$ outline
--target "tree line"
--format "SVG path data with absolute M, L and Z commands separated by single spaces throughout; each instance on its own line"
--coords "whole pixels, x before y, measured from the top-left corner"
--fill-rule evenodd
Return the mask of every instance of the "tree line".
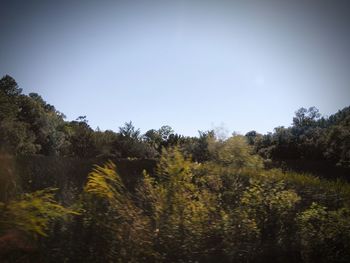
M 347 107 L 328 117 L 322 117 L 317 108 L 311 106 L 309 109 L 303 108 L 296 111 L 291 127 L 285 127 L 281 126 L 274 129 L 274 132 L 263 135 L 253 131 L 247 133 L 246 135 L 251 145 L 254 145 L 255 151 L 263 157 L 267 159 L 279 160 L 288 159 L 311 160 L 328 161 L 338 166 L 345 167 L 350 167 L 350 107 Z
M 210 141 L 216 136 L 214 130 L 200 131 L 197 137 L 184 136 L 177 133 L 169 126 L 164 126 L 158 129 L 151 129 L 143 134 L 130 122 L 125 123 L 117 132 L 110 130 L 103 131 L 92 129 L 89 125 L 86 116 L 79 116 L 75 121 L 65 121 L 65 115 L 43 100 L 41 96 L 35 93 L 24 95 L 13 78 L 7 75 L 0 80 L 0 148 L 2 152 L 16 155 L 31 154 L 40 154 L 50 156 L 62 156 L 86 158 L 101 156 L 127 158 L 158 158 L 161 153 L 161 149 L 176 146 L 187 156 L 191 156 L 194 161 L 201 162 L 209 160 L 211 157 L 208 149 Z M 248 132 L 245 136 L 258 154 L 266 160 L 298 159 L 303 160 L 325 160 L 342 167 L 350 167 L 350 107 L 347 107 L 328 117 L 323 117 L 315 107 L 302 108 L 295 112 L 291 127 L 276 127 L 272 133 L 260 134 L 255 131 Z
M 84 115 L 73 121 L 66 121 L 65 116 L 45 101 L 37 94 L 24 95 L 12 77 L 6 76 L 0 80 L 0 148 L 2 153 L 0 167 L 0 261 L 5 262 L 250 262 L 350 262 L 350 184 L 339 179 L 330 181 L 309 175 L 269 168 L 269 161 L 293 159 L 308 160 L 325 160 L 346 168 L 349 164 L 349 107 L 329 117 L 322 117 L 316 108 L 302 109 L 297 111 L 291 127 L 277 127 L 273 133 L 263 135 L 252 131 L 243 136 L 234 134 L 226 138 L 221 138 L 213 131 L 199 132 L 199 137 L 190 137 L 177 134 L 168 125 L 142 134 L 130 122 L 119 128 L 119 132 L 93 130 Z M 120 158 L 142 159 L 153 158 L 157 163 L 153 173 L 143 171 L 133 185 L 126 183 L 129 171 L 122 177 L 114 162 L 110 161 L 97 165 L 80 181 L 71 179 L 58 190 L 54 184 L 42 189 L 31 189 L 32 180 L 42 181 L 49 175 L 36 167 L 19 176 L 11 156 L 17 157 L 39 155 L 46 160 L 55 158 L 57 167 L 49 166 L 49 161 L 40 164 L 54 177 L 60 177 L 58 171 L 67 159 L 85 160 L 99 156 L 109 159 Z M 126 160 L 131 163 L 136 160 Z
M 201 133 L 200 139 L 187 137 L 175 133 L 170 126 L 164 126 L 158 129 L 152 129 L 143 134 L 130 122 L 119 128 L 118 133 L 111 130 L 104 131 L 94 130 L 89 126 L 86 116 L 79 116 L 75 121 L 65 121 L 65 115 L 57 110 L 54 106 L 45 102 L 41 96 L 35 93 L 24 95 L 14 79 L 6 74 L 0 81 L 0 152 L 16 155 L 40 154 L 47 156 L 62 156 L 69 157 L 90 158 L 98 156 L 105 156 L 125 158 L 156 158 L 160 153 L 162 147 L 168 147 L 181 144 L 198 144 L 195 149 L 191 149 L 191 153 L 197 156 L 202 149 L 197 149 L 205 140 L 209 133 Z M 191 148 L 191 145 L 186 148 Z

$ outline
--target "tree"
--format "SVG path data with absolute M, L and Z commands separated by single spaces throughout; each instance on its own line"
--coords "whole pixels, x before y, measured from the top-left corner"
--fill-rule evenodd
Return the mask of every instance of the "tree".
M 150 129 L 152 130 L 148 130 L 142 137 L 143 140 L 151 146 L 158 151 L 160 151 L 161 147 L 162 147 L 163 141 L 162 137 L 158 131 L 154 129 Z
M 119 127 L 119 132 L 115 141 L 113 145 L 115 150 L 120 153 L 120 157 L 125 158 L 152 158 L 157 155 L 156 150 L 143 140 L 140 134 L 140 130 L 135 128 L 131 121 L 127 123 L 125 123 L 123 127 Z
M 57 112 L 55 108 L 44 101 L 41 96 L 35 93 L 30 93 L 30 96 L 21 96 L 19 99 L 19 106 L 20 110 L 17 117 L 18 121 L 26 123 L 28 128 L 35 136 L 35 142 L 39 147 L 38 153 L 46 155 L 57 155 L 60 153 L 61 149 L 66 143 L 66 137 L 63 130 L 64 124 L 64 117 L 61 113 Z
M 192 143 L 194 144 L 190 152 L 191 155 L 194 161 L 200 162 L 204 162 L 209 161 L 212 157 L 208 147 L 211 142 L 211 141 L 215 140 L 215 134 L 214 130 L 211 130 L 207 131 L 199 131 L 199 136 L 198 138 L 194 138 Z
M 20 94 L 22 90 L 18 88 L 16 81 L 10 76 L 7 75 L 0 80 L 0 151 L 12 154 L 27 154 L 36 153 L 40 149 L 40 145 L 36 141 L 36 134 L 30 130 L 30 125 L 19 117 L 22 113 L 21 101 L 25 96 Z
M 123 125 L 125 126 L 119 127 L 119 132 L 120 136 L 127 138 L 129 138 L 135 140 L 139 140 L 140 138 L 140 129 L 136 129 L 132 123 L 132 121 L 124 123 L 126 124 Z
M 173 136 L 174 132 L 172 128 L 170 126 L 166 125 L 161 127 L 161 128 L 157 130 L 153 129 L 149 130 L 142 136 L 142 140 L 148 144 L 158 152 L 158 156 L 160 154 L 163 147 L 167 147 L 168 146 L 168 142 L 171 136 Z
M 94 142 L 94 132 L 88 124 L 85 115 L 83 118 L 79 117 L 76 121 L 73 121 L 67 124 L 65 128 L 66 135 L 69 141 L 69 149 L 67 154 L 70 155 L 79 157 L 84 158 L 90 158 L 96 156 L 96 150 Z
M 158 135 L 159 134 L 162 140 L 162 141 L 166 141 L 168 140 L 170 135 L 173 134 L 174 134 L 174 130 L 169 126 L 167 125 L 162 126 L 158 131 Z
M 4 93 L 6 95 L 10 97 L 15 97 L 20 95 L 22 91 L 23 90 L 19 88 L 17 82 L 11 76 L 7 75 L 5 75 L 0 81 L 0 91 Z
M 299 110 L 295 112 L 295 116 L 293 119 L 293 125 L 297 127 L 309 127 L 315 124 L 315 122 L 319 119 L 321 115 L 316 107 L 311 107 L 308 109 L 304 108 L 300 108 Z
M 254 131 L 250 131 L 245 134 L 246 139 L 247 138 L 249 146 L 250 145 L 254 145 L 257 137 L 262 135 L 260 134 L 253 130 Z
M 249 167 L 254 169 L 258 169 L 263 167 L 262 160 L 257 156 L 253 154 L 253 149 L 249 146 L 245 137 L 238 135 L 228 138 L 227 140 L 220 142 L 213 142 L 218 145 L 212 149 L 212 150 L 217 162 L 225 166 L 228 166 L 239 170 L 245 167 Z
M 6 119 L 11 120 L 15 119 L 19 109 L 16 102 L 17 102 L 18 95 L 20 94 L 21 90 L 19 90 L 17 84 L 14 79 L 13 79 L 9 76 L 4 76 L 0 81 L 0 122 Z
M 113 146 L 118 139 L 118 134 L 110 130 L 109 129 L 103 132 L 98 130 L 93 132 L 93 139 L 96 150 L 96 153 L 101 156 L 111 156 L 109 157 L 116 156 L 120 157 L 120 154 Z
M 36 143 L 36 137 L 34 133 L 29 129 L 29 125 L 23 122 L 18 122 L 9 120 L 0 122 L 0 151 L 5 153 L 17 155 L 24 154 L 32 154 L 36 153 L 41 149 L 40 145 Z

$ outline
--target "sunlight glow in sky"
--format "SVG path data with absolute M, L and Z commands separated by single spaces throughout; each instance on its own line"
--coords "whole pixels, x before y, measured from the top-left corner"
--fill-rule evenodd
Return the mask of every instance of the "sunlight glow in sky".
M 130 120 L 145 133 L 149 129 L 169 125 L 177 132 L 187 135 L 197 135 L 197 130 L 207 130 L 222 124 L 229 130 L 243 133 L 254 129 L 263 133 L 281 125 L 289 126 L 295 111 L 301 107 L 317 106 L 323 114 L 329 115 L 348 105 L 350 101 L 350 75 L 349 8 L 334 4 L 333 9 L 321 4 L 302 4 L 307 1 L 296 1 L 292 4 L 282 4 L 278 1 L 82 1 L 0 1 L 2 12 L 0 19 L 0 75 L 8 74 L 15 78 L 25 93 L 36 92 L 72 120 L 81 115 L 87 115 L 90 126 L 116 130 L 125 122 Z

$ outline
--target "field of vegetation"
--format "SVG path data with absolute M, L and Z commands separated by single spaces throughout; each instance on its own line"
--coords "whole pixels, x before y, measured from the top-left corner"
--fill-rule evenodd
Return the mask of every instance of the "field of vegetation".
M 0 81 L 0 262 L 297 262 L 350 262 L 350 106 L 329 117 L 322 117 L 315 107 L 298 109 L 290 127 L 277 127 L 273 133 L 263 135 L 254 131 L 221 139 L 214 131 L 199 132 L 199 137 L 188 137 L 177 134 L 168 125 L 142 134 L 130 122 L 121 127 L 118 132 L 93 130 L 84 116 L 74 121 L 65 121 L 65 117 L 37 94 L 23 95 L 11 76 L 5 76 Z

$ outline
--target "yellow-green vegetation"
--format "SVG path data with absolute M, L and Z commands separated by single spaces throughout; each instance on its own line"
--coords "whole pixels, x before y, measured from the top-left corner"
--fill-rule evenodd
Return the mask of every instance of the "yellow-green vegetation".
M 300 237 L 300 243 L 303 248 L 302 253 L 302 259 L 307 262 L 313 262 L 315 258 L 321 258 L 325 262 L 348 262 L 350 258 L 349 256 L 350 246 L 350 210 L 346 208 L 342 208 L 334 211 L 329 211 L 326 207 L 313 203 L 308 209 L 300 213 L 297 218 L 298 228 L 298 233 Z
M 56 189 L 49 188 L 44 190 L 23 194 L 16 199 L 5 203 L 0 203 L 0 209 L 1 213 L 0 218 L 0 230 L 4 232 L 15 229 L 23 232 L 35 238 L 39 236 L 47 236 L 47 232 L 49 229 L 49 224 L 53 221 L 57 219 L 66 217 L 68 215 L 77 215 L 78 213 L 62 206 L 54 199 L 54 193 Z
M 177 148 L 168 151 L 164 150 L 157 169 L 157 180 L 152 180 L 146 173 L 144 181 L 138 189 L 138 198 L 149 208 L 147 212 L 152 220 L 153 230 L 155 234 L 155 243 L 159 250 L 160 255 L 162 260 L 173 258 L 191 259 L 193 255 L 199 255 L 208 253 L 208 248 L 205 243 L 206 239 L 204 237 L 212 235 L 210 225 L 214 223 L 215 213 L 218 208 L 218 202 L 217 197 L 206 188 L 195 183 L 195 164 L 183 157 Z
M 89 175 L 82 196 L 82 201 L 84 224 L 84 229 L 99 235 L 96 237 L 87 237 L 97 241 L 90 244 L 86 244 L 89 252 L 85 253 L 86 260 L 106 262 L 112 262 L 116 260 L 123 262 L 132 261 L 137 261 L 146 258 L 153 258 L 153 252 L 150 248 L 152 243 L 152 236 L 150 232 L 150 220 L 143 213 L 141 208 L 137 206 L 126 189 L 119 175 L 117 174 L 115 165 L 111 162 L 107 162 L 104 166 L 96 166 Z
M 78 212 L 60 205 L 54 198 L 56 188 L 48 188 L 43 190 L 21 194 L 15 198 L 4 202 L 0 202 L 0 262 L 36 262 L 41 256 L 37 255 L 37 251 L 40 251 L 41 244 L 45 244 L 54 234 L 54 227 L 59 223 L 64 224 L 72 215 L 78 215 Z
M 347 205 L 349 184 L 325 181 L 308 175 L 298 175 L 294 173 L 284 173 L 278 169 L 270 170 L 264 169 L 260 158 L 251 154 L 252 150 L 240 135 L 224 141 L 213 142 L 213 161 L 198 164 L 183 156 L 178 148 L 163 149 L 154 175 L 144 173 L 136 189 L 132 191 L 126 189 L 112 162 L 108 162 L 103 166 L 96 166 L 89 176 L 84 189 L 85 227 L 101 238 L 89 244 L 86 260 L 95 261 L 102 258 L 106 261 L 137 262 L 141 261 L 170 262 L 212 261 L 218 258 L 223 262 L 258 262 L 265 261 L 292 262 L 337 261 L 350 258 L 348 250 L 350 233 Z M 320 205 L 328 205 L 335 210 Z M 317 242 L 312 239 L 317 238 Z
M 207 143 L 211 159 L 205 162 L 194 162 L 177 147 L 163 148 L 154 174 L 144 172 L 139 178 L 135 188 L 128 188 L 114 163 L 109 161 L 102 165 L 96 165 L 89 174 L 82 189 L 75 197 L 75 207 L 79 208 L 79 214 L 60 205 L 53 199 L 53 191 L 49 189 L 23 195 L 6 203 L 1 203 L 2 217 L 1 230 L 13 228 L 35 235 L 47 235 L 40 243 L 39 252 L 47 262 L 229 262 L 350 262 L 350 213 L 349 209 L 350 187 L 346 182 L 322 180 L 311 175 L 283 172 L 278 169 L 264 169 L 262 158 L 253 154 L 253 148 L 247 144 L 244 136 L 234 136 L 226 140 L 213 139 Z M 54 227 L 50 222 L 70 214 L 76 214 L 70 221 L 62 221 Z

